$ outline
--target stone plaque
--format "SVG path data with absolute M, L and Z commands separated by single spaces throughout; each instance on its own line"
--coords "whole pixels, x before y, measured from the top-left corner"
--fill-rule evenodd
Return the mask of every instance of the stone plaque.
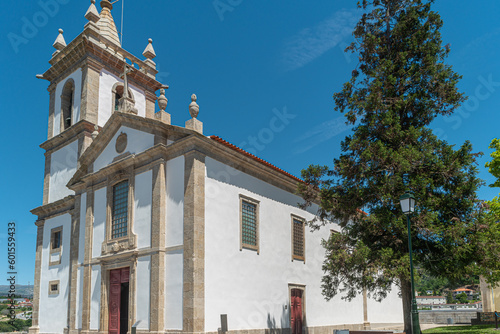
M 122 132 L 117 138 L 116 140 L 116 144 L 115 146 L 116 152 L 120 154 L 124 152 L 127 146 L 127 134 Z

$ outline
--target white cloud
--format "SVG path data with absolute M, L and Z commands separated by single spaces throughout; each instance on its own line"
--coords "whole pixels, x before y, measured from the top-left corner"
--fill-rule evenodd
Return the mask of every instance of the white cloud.
M 343 9 L 334 13 L 331 17 L 319 23 L 313 27 L 304 29 L 294 36 L 289 39 L 285 42 L 285 49 L 283 55 L 283 62 L 287 71 L 294 70 L 302 67 L 313 60 L 317 58 L 329 50 L 337 46 L 344 39 L 348 38 L 352 33 L 355 25 L 359 18 L 355 9 L 347 10 Z
M 346 118 L 343 116 L 322 123 L 316 126 L 299 137 L 294 140 L 295 143 L 298 143 L 294 153 L 297 154 L 303 153 L 324 142 L 351 129 L 354 126 L 350 124 L 346 124 Z

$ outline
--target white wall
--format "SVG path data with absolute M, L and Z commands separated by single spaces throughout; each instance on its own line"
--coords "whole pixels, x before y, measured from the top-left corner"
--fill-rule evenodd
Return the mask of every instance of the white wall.
M 106 187 L 99 189 L 94 192 L 94 218 L 93 233 L 92 254 L 92 258 L 95 258 L 101 256 L 102 248 L 102 244 L 105 240 L 106 226 L 106 209 L 107 201 L 106 197 L 107 189 Z
M 98 120 L 98 126 L 104 126 L 114 110 L 112 110 L 113 100 L 112 88 L 117 82 L 123 83 L 123 80 L 103 69 L 100 74 L 99 91 Z M 145 109 L 146 101 L 144 91 L 130 84 L 129 81 L 129 87 L 133 95 L 135 102 L 135 108 L 137 108 L 139 116 L 145 117 Z
M 151 220 L 152 198 L 152 170 L 135 175 L 134 207 L 134 232 L 137 236 L 137 244 L 138 249 L 151 247 Z
M 90 330 L 99 330 L 100 322 L 100 311 L 101 289 L 101 269 L 100 265 L 92 265 L 91 282 L 91 298 L 90 321 Z
M 314 208 L 307 212 L 295 207 L 302 200 L 298 197 L 248 175 L 235 170 L 208 157 L 206 160 L 205 243 L 205 331 L 216 331 L 220 324 L 220 314 L 227 314 L 229 329 L 289 328 L 289 283 L 305 285 L 305 307 L 307 326 L 324 326 L 340 324 L 363 323 L 363 305 L 361 296 L 349 303 L 341 300 L 341 296 L 337 296 L 327 303 L 321 293 L 322 264 L 325 252 L 320 243 L 322 238 L 328 238 L 331 229 L 339 229 L 335 223 L 312 233 L 306 227 L 306 261 L 291 261 L 291 213 L 309 220 L 313 219 Z M 240 229 L 239 198 L 240 194 L 260 201 L 259 210 L 260 252 L 244 249 L 240 251 Z M 392 316 L 387 317 L 381 311 L 378 322 L 391 322 Z M 397 314 L 397 306 L 390 309 Z M 399 298 L 396 303 L 401 307 Z
M 94 166 L 94 172 L 98 171 L 102 168 L 112 163 L 113 159 L 119 155 L 116 151 L 115 147 L 117 138 L 122 132 L 127 134 L 127 146 L 124 152 L 130 152 L 131 154 L 135 154 L 140 153 L 153 146 L 154 144 L 154 135 L 138 130 L 134 129 L 124 126 L 122 126 L 115 134 L 106 147 L 96 160 L 95 159 Z
M 378 302 L 372 298 L 368 298 L 367 308 L 368 310 L 368 321 L 371 323 L 403 323 L 402 299 L 398 295 L 399 289 L 397 286 L 393 286 L 392 290 L 384 301 Z
M 66 187 L 67 184 L 76 171 L 77 167 L 78 153 L 78 140 L 74 140 L 74 141 L 51 154 L 49 189 L 49 203 L 54 202 L 74 193 L 74 192 Z
M 140 322 L 137 328 L 149 330 L 150 314 L 150 283 L 151 261 L 151 256 L 146 256 L 144 257 L 139 257 L 137 263 L 136 274 L 137 272 L 136 299 L 136 321 L 140 321 Z
M 165 256 L 165 330 L 182 330 L 183 326 L 183 249 L 167 252 Z
M 71 214 L 64 214 L 45 221 L 43 233 L 43 242 L 41 266 L 40 289 L 40 308 L 39 319 L 40 333 L 62 333 L 64 328 L 68 326 L 67 315 L 67 311 L 69 295 L 69 284 L 70 246 Z M 62 251 L 61 264 L 57 265 L 49 266 L 51 232 L 52 228 L 60 227 L 61 225 L 63 229 L 62 234 Z M 59 280 L 59 294 L 55 295 L 49 295 L 49 281 Z M 53 317 L 54 313 L 59 316 Z
M 166 247 L 178 246 L 183 244 L 183 228 L 184 198 L 184 167 L 185 161 L 184 156 L 180 156 L 168 161 L 166 165 L 166 188 L 167 192 L 166 201 Z
M 75 84 L 74 90 L 73 103 L 72 124 L 74 124 L 80 120 L 80 107 L 81 103 L 82 81 L 82 69 L 80 68 L 74 72 L 57 84 L 55 95 L 54 125 L 54 136 L 58 135 L 61 131 L 61 97 L 64 86 L 69 79 L 73 79 Z

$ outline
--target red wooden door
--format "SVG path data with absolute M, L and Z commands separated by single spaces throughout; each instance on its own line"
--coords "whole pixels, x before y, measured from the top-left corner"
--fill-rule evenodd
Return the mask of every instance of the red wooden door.
M 292 334 L 302 334 L 303 317 L 302 314 L 302 289 L 291 289 L 291 324 Z
M 121 317 L 126 316 L 124 317 L 128 316 L 120 314 L 121 303 L 122 303 L 121 297 L 122 283 L 126 283 L 129 282 L 129 268 L 120 268 L 122 269 L 111 270 L 110 273 L 109 305 L 109 334 L 120 334 L 120 323 Z M 127 300 L 122 302 L 128 302 Z

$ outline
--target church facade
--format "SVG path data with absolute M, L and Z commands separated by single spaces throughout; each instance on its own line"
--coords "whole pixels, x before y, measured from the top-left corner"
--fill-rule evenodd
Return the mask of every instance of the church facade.
M 339 297 L 327 302 L 321 294 L 322 263 L 325 253 L 320 243 L 339 227 L 335 223 L 311 234 L 304 223 L 314 218 L 315 208 L 304 210 L 296 206 L 301 200 L 295 193 L 299 179 L 216 136 L 204 136 L 202 123 L 198 119 L 199 106 L 194 94 L 188 107 L 191 117 L 183 127 L 171 125 L 171 117 L 166 111 L 165 85 L 156 80 L 155 52 L 150 39 L 141 59 L 122 49 L 111 13 L 112 5 L 108 0 L 101 1 L 100 13 L 92 0 L 83 32 L 67 45 L 61 29 L 55 42 L 49 70 L 37 77 L 49 81 L 50 102 L 49 107 L 48 140 L 40 146 L 46 151 L 43 204 L 31 212 L 37 216 L 37 235 L 33 322 L 30 333 L 98 333 L 123 334 L 135 330 L 139 333 L 215 333 L 220 329 L 234 333 L 327 333 L 337 328 L 364 329 L 375 323 L 402 323 L 401 301 L 395 292 L 380 304 L 363 296 L 346 303 Z

